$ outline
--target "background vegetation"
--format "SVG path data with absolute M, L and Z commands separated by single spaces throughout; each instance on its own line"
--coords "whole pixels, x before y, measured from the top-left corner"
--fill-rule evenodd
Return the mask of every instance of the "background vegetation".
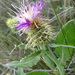
M 75 75 L 75 65 L 74 67 L 75 63 L 75 22 L 74 24 L 75 20 L 74 21 L 75 13 L 75 4 L 73 0 L 44 0 L 45 4 L 45 6 L 43 12 L 44 20 L 46 20 L 53 28 L 53 32 L 54 36 L 51 41 L 53 42 L 51 43 L 56 43 L 51 45 L 52 52 L 54 53 L 58 60 L 60 60 L 60 63 L 62 63 L 64 67 L 65 72 L 66 70 L 66 75 Z M 24 49 L 24 45 L 22 44 L 26 41 L 25 40 L 26 35 L 20 36 L 16 33 L 15 32 L 14 30 L 7 26 L 7 20 L 11 17 L 6 13 L 9 12 L 13 14 L 11 10 L 9 9 L 11 8 L 13 9 L 11 5 L 12 4 L 19 6 L 20 2 L 20 0 L 0 0 L 0 75 L 16 75 L 17 72 L 18 72 L 18 75 L 20 75 L 22 74 L 19 74 L 20 70 L 22 72 L 19 68 L 18 71 L 17 70 L 16 68 L 5 66 L 5 64 L 11 61 L 19 60 L 25 56 L 31 53 L 32 52 L 29 48 L 28 50 Z M 32 71 L 38 71 L 40 70 L 48 72 L 53 75 L 53 71 L 41 60 L 40 60 L 37 65 L 34 66 L 29 68 L 23 68 L 25 73 Z M 33 1 L 37 1 L 35 0 L 30 0 L 31 2 Z M 47 75 L 46 73 L 45 75 Z M 65 41 L 67 42 L 64 42 Z

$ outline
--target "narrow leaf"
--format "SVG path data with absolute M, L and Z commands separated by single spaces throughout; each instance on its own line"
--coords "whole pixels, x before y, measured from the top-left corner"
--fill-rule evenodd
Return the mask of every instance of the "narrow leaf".
M 42 71 L 36 71 L 28 73 L 25 75 L 51 75 L 49 73 Z
M 19 61 L 14 61 L 7 64 L 6 63 L 7 66 L 20 67 L 31 67 L 37 64 L 40 59 L 40 57 L 41 51 L 38 51 L 34 52 L 31 54 L 27 56 L 26 56 Z
M 48 50 L 50 51 L 46 51 L 45 54 L 49 59 L 55 63 L 58 69 L 59 73 L 56 74 L 59 75 L 60 72 L 60 75 L 65 75 L 64 72 L 64 71 L 63 67 L 58 60 L 50 49 Z
M 53 61 L 44 53 L 42 53 L 42 56 L 43 60 L 50 69 L 53 70 L 55 67 L 55 65 Z
M 18 68 L 18 70 L 17 75 L 25 75 L 23 71 L 23 68 Z

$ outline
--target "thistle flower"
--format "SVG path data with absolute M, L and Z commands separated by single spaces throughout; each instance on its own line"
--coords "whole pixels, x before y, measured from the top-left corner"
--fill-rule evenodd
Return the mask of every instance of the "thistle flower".
M 38 1 L 40 2 L 36 2 L 32 4 L 33 3 L 31 3 L 26 6 L 24 5 L 25 6 L 20 6 L 22 7 L 18 9 L 20 9 L 19 13 L 16 13 L 17 16 L 15 18 L 18 22 L 18 24 L 16 24 L 17 28 L 17 31 L 18 29 L 20 33 L 22 30 L 22 34 L 26 32 L 27 32 L 35 27 L 39 27 L 38 26 L 36 22 L 38 21 L 38 18 L 39 20 L 42 12 L 42 9 L 44 5 L 45 4 L 41 1 L 43 0 Z M 27 2 L 28 4 L 28 1 Z
M 15 18 L 18 23 L 16 25 L 17 28 L 16 28 L 19 32 L 21 36 L 24 32 L 25 34 L 26 32 L 27 36 L 26 42 L 27 42 L 26 46 L 28 49 L 28 47 L 32 48 L 37 47 L 41 47 L 48 43 L 52 35 L 51 29 L 50 25 L 49 25 L 45 22 L 43 21 L 42 16 L 42 10 L 45 4 L 42 0 L 38 1 L 37 1 L 34 3 L 30 3 L 28 2 L 30 1 L 26 0 L 27 4 L 27 6 L 24 5 L 24 1 L 23 4 L 22 6 L 21 4 L 21 8 L 14 8 L 19 11 L 14 13 L 16 13 L 16 17 Z

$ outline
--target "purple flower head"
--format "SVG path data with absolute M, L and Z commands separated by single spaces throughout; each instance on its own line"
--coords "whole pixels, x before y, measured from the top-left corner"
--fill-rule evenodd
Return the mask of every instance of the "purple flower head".
M 45 4 L 42 0 L 41 0 L 37 2 L 37 1 L 34 3 L 30 3 L 28 2 L 30 1 L 26 0 L 28 4 L 26 5 L 28 6 L 23 5 L 25 6 L 20 6 L 22 7 L 17 9 L 19 9 L 19 12 L 15 15 L 18 15 L 14 18 L 18 21 L 18 24 L 16 24 L 17 28 L 16 29 L 20 31 L 18 32 L 23 32 L 23 33 L 31 29 L 32 26 L 31 25 L 33 24 L 35 17 L 37 19 L 39 16 L 39 19 L 42 13 L 42 10 Z

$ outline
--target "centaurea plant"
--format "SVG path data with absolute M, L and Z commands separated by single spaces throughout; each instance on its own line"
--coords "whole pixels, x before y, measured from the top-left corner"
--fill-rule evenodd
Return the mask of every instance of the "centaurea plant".
M 52 32 L 52 28 L 47 22 L 43 20 L 42 12 L 43 8 L 45 5 L 45 4 L 42 0 L 34 2 L 35 3 L 29 3 L 29 1 L 27 0 L 25 1 L 23 0 L 23 2 L 20 7 L 15 7 L 17 6 L 11 5 L 17 10 L 12 12 L 14 12 L 16 16 L 13 17 L 13 19 L 15 19 L 17 21 L 16 24 L 14 24 L 16 28 L 14 29 L 18 30 L 18 34 L 22 36 L 22 35 L 27 34 L 26 38 L 25 47 L 26 49 L 30 49 L 29 48 L 33 51 L 35 52 L 33 53 L 28 56 L 24 58 L 19 61 L 17 61 L 6 64 L 10 66 L 21 67 L 31 67 L 37 63 L 40 59 L 41 58 L 52 70 L 52 72 L 55 67 L 52 67 L 52 65 L 51 66 L 49 62 L 51 59 L 51 61 L 54 66 L 54 63 L 59 67 L 59 70 L 61 73 L 63 71 L 62 68 L 60 66 L 60 63 L 58 66 L 57 62 L 58 64 L 58 61 L 52 53 L 52 52 L 48 50 L 50 50 L 49 45 L 51 41 L 52 36 L 53 36 Z M 61 72 L 60 70 L 60 69 L 62 70 Z M 63 75 L 62 73 L 61 75 Z

